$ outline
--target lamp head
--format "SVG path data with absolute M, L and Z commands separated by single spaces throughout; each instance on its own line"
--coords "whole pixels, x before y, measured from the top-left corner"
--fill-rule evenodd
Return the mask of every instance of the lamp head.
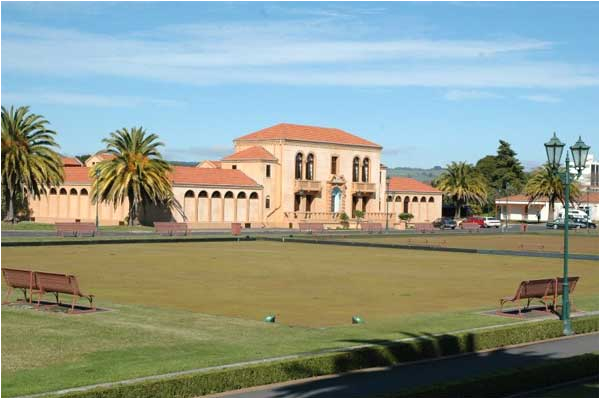
M 544 144 L 546 151 L 548 162 L 553 168 L 557 169 L 560 165 L 560 161 L 565 144 L 560 141 L 556 135 L 556 133 L 554 133 L 552 138 L 548 142 Z
M 586 145 L 582 140 L 580 136 L 578 140 L 574 145 L 570 147 L 575 169 L 580 173 L 584 169 L 587 158 L 588 153 L 590 149 L 590 146 Z

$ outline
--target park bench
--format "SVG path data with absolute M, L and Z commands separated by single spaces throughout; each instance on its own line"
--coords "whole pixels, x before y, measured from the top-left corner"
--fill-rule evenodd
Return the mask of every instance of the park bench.
M 416 223 L 414 224 L 416 232 L 426 233 L 428 232 L 433 233 L 435 230 L 432 223 Z
M 320 233 L 324 232 L 324 227 L 323 223 L 299 223 L 299 226 L 300 232 L 315 234 L 316 233 Z
M 568 277 L 569 295 L 569 303 L 571 304 L 571 308 L 575 311 L 575 307 L 573 303 L 571 294 L 573 293 L 577 284 L 579 277 L 578 276 Z M 554 295 L 554 309 L 556 309 L 556 303 L 559 296 L 563 295 L 563 284 L 564 278 L 560 277 L 556 279 L 556 283 Z
M 183 235 L 188 235 L 188 227 L 186 223 L 170 222 L 154 222 L 155 231 L 157 234 L 173 236 L 178 234 Z
M 32 295 L 34 291 L 39 291 L 34 276 L 34 272 L 27 270 L 23 270 L 6 268 L 2 268 L 2 272 L 7 288 L 5 299 L 1 304 L 8 304 L 11 293 L 16 289 L 21 289 L 25 297 L 25 301 L 31 303 L 32 299 Z M 29 290 L 29 299 L 27 294 Z
M 42 296 L 48 293 L 53 293 L 56 298 L 57 305 L 60 305 L 59 294 L 67 294 L 72 296 L 70 313 L 74 313 L 77 300 L 81 297 L 85 298 L 89 301 L 91 310 L 96 310 L 94 302 L 93 304 L 94 295 L 86 294 L 82 293 L 79 288 L 77 280 L 75 276 L 71 275 L 42 272 L 34 272 L 34 276 L 38 290 L 37 308 L 39 308 Z
M 231 234 L 234 236 L 239 236 L 241 233 L 242 227 L 241 223 L 231 223 Z
M 527 305 L 524 309 L 528 309 L 531 303 L 535 299 L 540 300 L 545 307 L 546 311 L 548 311 L 548 299 L 556 300 L 555 299 L 554 291 L 555 292 L 556 279 L 538 279 L 534 280 L 521 281 L 516 292 L 513 296 L 508 296 L 500 299 L 500 312 L 503 313 L 503 306 L 507 303 L 511 302 L 517 304 L 519 317 L 521 314 L 520 300 L 527 299 Z
M 95 236 L 97 232 L 96 227 L 94 223 L 86 223 L 74 222 L 72 223 L 55 223 L 56 234 L 63 237 L 67 236 L 80 237 L 85 235 L 90 236 Z
M 479 224 L 475 223 L 462 223 L 461 225 L 461 229 L 464 230 L 471 232 L 473 231 L 478 232 L 480 231 L 481 227 Z
M 447 244 L 446 240 L 439 240 L 419 239 L 409 238 L 407 242 L 411 245 L 427 246 L 434 247 L 445 247 Z
M 380 223 L 368 222 L 362 222 L 361 225 L 361 231 L 371 233 L 381 233 L 383 230 L 382 226 Z

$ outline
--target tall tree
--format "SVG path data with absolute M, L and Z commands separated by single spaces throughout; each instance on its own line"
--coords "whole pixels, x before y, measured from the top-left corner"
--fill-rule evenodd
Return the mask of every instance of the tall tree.
M 452 199 L 456 207 L 455 213 L 455 217 L 460 217 L 460 210 L 463 205 L 471 203 L 482 204 L 486 201 L 487 193 L 487 186 L 486 181 L 482 174 L 472 165 L 465 162 L 453 162 L 447 166 L 447 170 L 439 176 L 435 183 L 436 187 L 445 193 L 444 194 Z
M 58 185 L 63 181 L 63 167 L 61 159 L 56 150 L 59 146 L 54 139 L 56 132 L 46 127 L 50 123 L 40 115 L 30 113 L 28 105 L 16 108 L 12 107 L 8 110 L 2 105 L 1 112 L 2 188 L 7 201 L 7 208 L 5 220 L 15 223 L 16 217 L 15 209 L 18 198 L 26 199 L 25 191 L 35 198 L 39 198 L 49 186 Z
M 558 199 L 564 206 L 565 201 L 564 192 L 564 185 L 559 175 L 564 173 L 564 168 L 560 169 L 558 175 L 550 165 L 547 164 L 535 170 L 531 175 L 525 187 L 525 193 L 529 198 L 530 202 L 543 198 L 547 198 L 549 206 L 549 218 L 553 217 L 554 213 L 554 204 Z M 570 183 L 570 201 L 577 200 L 581 194 L 580 186 L 573 178 Z
M 496 167 L 493 175 L 492 184 L 496 190 L 509 186 L 516 192 L 521 192 L 526 182 L 526 178 L 523 167 L 519 160 L 516 157 L 517 153 L 513 150 L 508 142 L 500 140 L 500 144 L 497 150 L 496 161 Z
M 106 145 L 106 152 L 115 156 L 113 159 L 97 163 L 91 170 L 92 176 L 97 176 L 92 185 L 92 200 L 112 203 L 116 207 L 127 199 L 129 204 L 128 223 L 131 227 L 135 223 L 139 223 L 139 217 L 142 206 L 147 203 L 172 205 L 173 199 L 173 194 L 169 175 L 170 167 L 157 149 L 163 145 L 156 134 L 149 134 L 141 127 L 135 127 L 131 129 L 124 128 L 111 133 L 109 137 L 103 140 Z

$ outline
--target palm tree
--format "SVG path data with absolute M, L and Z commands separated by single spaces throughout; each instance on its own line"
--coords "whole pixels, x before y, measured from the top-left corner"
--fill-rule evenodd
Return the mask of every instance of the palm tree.
M 127 199 L 129 204 L 128 219 L 128 225 L 131 226 L 139 221 L 139 217 L 142 206 L 147 203 L 172 205 L 173 199 L 173 194 L 169 176 L 170 166 L 162 157 L 157 148 L 164 145 L 159 141 L 157 134 L 147 134 L 142 127 L 129 129 L 124 128 L 111 133 L 109 137 L 103 140 L 106 145 L 106 152 L 115 156 L 113 159 L 97 163 L 91 170 L 91 175 L 96 177 L 92 186 L 92 200 L 112 203 L 116 207 Z
M 464 162 L 453 162 L 447 166 L 446 171 L 439 176 L 435 183 L 436 187 L 445 193 L 444 194 L 452 199 L 456 207 L 455 213 L 455 217 L 460 217 L 460 210 L 463 205 L 473 202 L 481 205 L 485 203 L 487 199 L 487 185 L 484 176 L 473 166 Z
M 554 213 L 554 203 L 558 200 L 564 205 L 565 201 L 564 194 L 564 186 L 559 174 L 565 172 L 563 167 L 558 173 L 548 164 L 537 169 L 532 173 L 525 186 L 525 193 L 529 198 L 530 203 L 540 198 L 548 198 L 549 206 L 549 218 L 553 217 Z M 572 179 L 570 183 L 570 201 L 580 198 L 581 191 L 578 183 Z
M 56 133 L 45 126 L 50 123 L 40 115 L 30 113 L 28 105 L 16 108 L 11 107 L 8 111 L 3 105 L 1 111 L 1 137 L 2 189 L 8 204 L 8 208 L 5 220 L 14 223 L 16 220 L 15 209 L 18 196 L 22 199 L 26 198 L 25 191 L 34 198 L 38 198 L 45 193 L 47 187 L 60 184 L 63 180 L 63 165 L 59 154 L 54 150 L 60 147 L 54 140 Z

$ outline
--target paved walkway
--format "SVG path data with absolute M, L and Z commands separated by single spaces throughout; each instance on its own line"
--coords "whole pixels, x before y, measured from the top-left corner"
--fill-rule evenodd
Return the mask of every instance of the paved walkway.
M 337 375 L 320 377 L 230 392 L 218 395 L 222 397 L 361 397 L 378 396 L 397 392 L 404 389 L 474 377 L 510 368 L 528 366 L 548 360 L 568 357 L 600 350 L 598 333 L 588 335 L 565 338 L 539 343 L 475 354 L 407 364 L 386 368 L 376 368 Z

